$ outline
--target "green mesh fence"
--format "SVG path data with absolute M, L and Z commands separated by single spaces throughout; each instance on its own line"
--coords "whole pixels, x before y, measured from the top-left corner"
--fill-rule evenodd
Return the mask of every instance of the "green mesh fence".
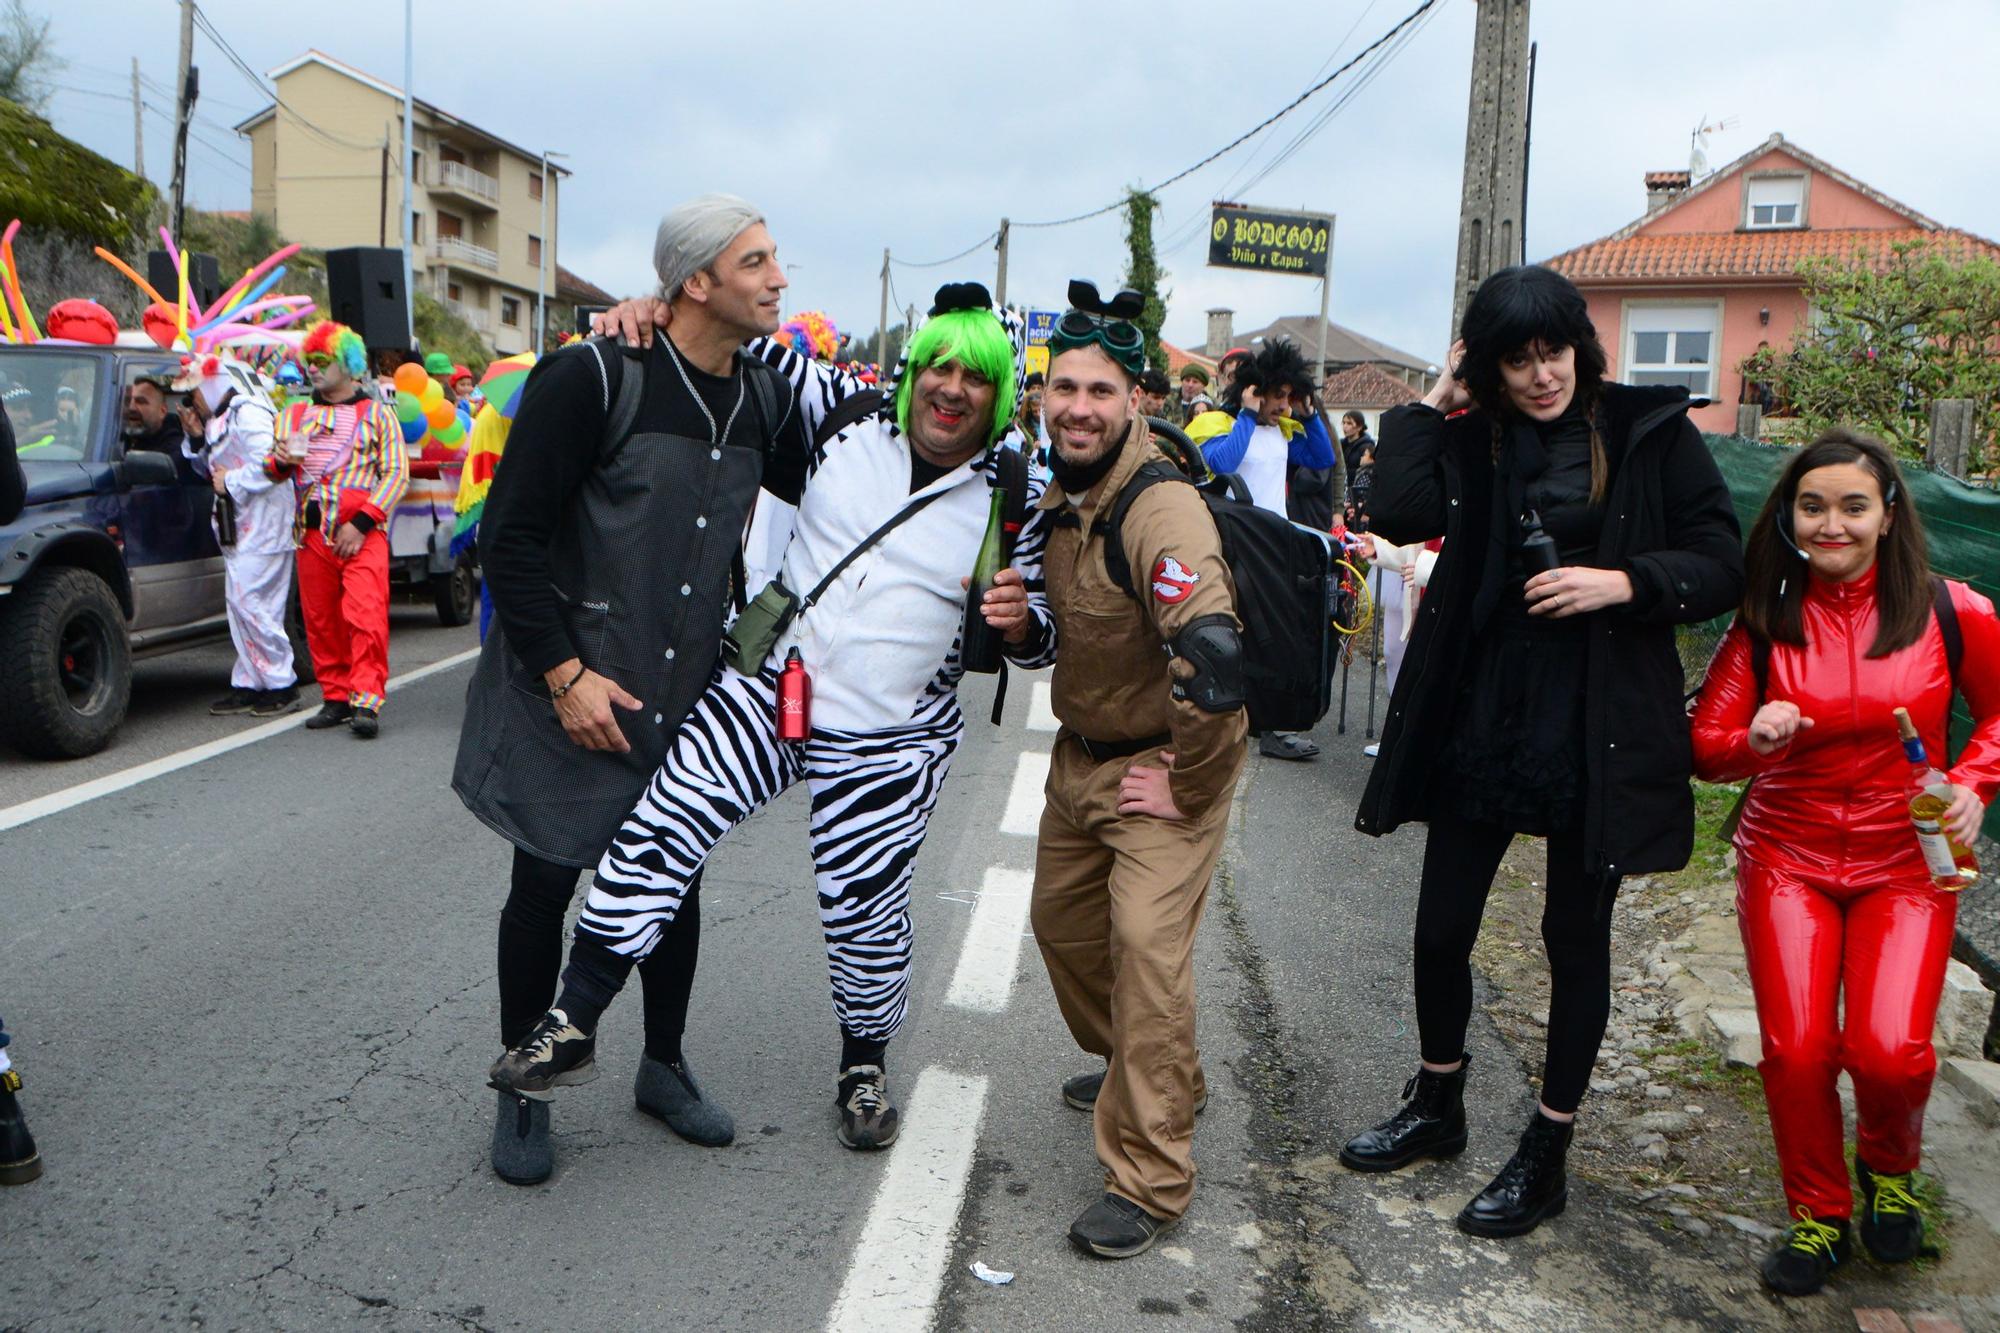
M 1970 485 L 1950 477 L 1905 465 L 1906 480 L 1913 501 L 1924 522 L 1933 570 L 1946 577 L 1964 582 L 2000 602 L 2000 492 Z M 1792 449 L 1733 436 L 1709 435 L 1704 436 L 1729 487 L 1746 535 Z M 1688 691 L 1696 689 L 1732 617 L 1726 616 L 1704 624 L 1681 627 L 1679 642 Z M 1952 717 L 1951 744 L 1955 754 L 1972 727 L 1960 699 Z M 1996 802 L 1987 819 L 1986 835 L 2000 839 L 2000 802 Z

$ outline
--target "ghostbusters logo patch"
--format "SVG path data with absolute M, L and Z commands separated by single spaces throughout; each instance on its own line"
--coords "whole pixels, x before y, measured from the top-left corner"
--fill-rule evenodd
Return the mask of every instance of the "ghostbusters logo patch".
M 1187 568 L 1175 557 L 1168 555 L 1160 558 L 1153 568 L 1151 582 L 1153 594 L 1159 602 L 1170 605 L 1177 604 L 1186 599 L 1200 579 L 1200 574 Z

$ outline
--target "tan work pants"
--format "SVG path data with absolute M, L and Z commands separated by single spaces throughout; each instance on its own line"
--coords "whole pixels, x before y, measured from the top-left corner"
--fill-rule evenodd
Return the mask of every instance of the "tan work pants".
M 1117 813 L 1119 782 L 1134 761 L 1158 766 L 1158 753 L 1093 762 L 1075 738 L 1064 735 L 1055 745 L 1040 831 L 1030 919 L 1061 1011 L 1080 1047 L 1107 1059 L 1107 1073 L 1095 1107 L 1095 1150 L 1106 1171 L 1105 1188 L 1164 1220 L 1180 1218 L 1192 1197 L 1194 1173 L 1191 1150 L 1196 1105 L 1205 1091 L 1196 1042 L 1192 951 L 1211 876 L 1221 850 L 1230 806 L 1227 794 L 1199 818 L 1178 823 Z

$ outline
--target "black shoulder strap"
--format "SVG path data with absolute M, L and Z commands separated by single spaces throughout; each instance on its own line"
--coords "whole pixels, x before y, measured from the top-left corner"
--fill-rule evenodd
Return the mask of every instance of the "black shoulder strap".
M 1964 650 L 1963 638 L 1955 606 L 1952 601 L 1948 584 L 1943 578 L 1933 575 L 1933 610 L 1946 653 L 1949 674 L 1955 688 L 1959 679 Z
M 1753 631 L 1746 631 L 1749 643 L 1750 663 L 1756 690 L 1756 704 L 1761 706 L 1768 691 L 1770 664 L 1772 652 L 1771 643 Z
M 759 437 L 762 447 L 767 455 L 787 414 L 785 405 L 790 399 L 791 387 L 776 369 L 761 360 L 745 354 L 744 365 L 751 401 L 763 427 Z
M 838 561 L 809 593 L 801 599 L 796 614 L 802 614 L 811 607 L 849 565 L 889 533 L 946 493 L 943 489 L 928 492 L 911 500 L 888 520 L 872 532 Z
M 1122 526 L 1124 518 L 1137 497 L 1152 485 L 1164 482 L 1189 483 L 1189 478 L 1170 464 L 1154 460 L 1143 464 L 1121 490 L 1105 516 L 1097 520 L 1096 529 L 1105 535 L 1104 555 L 1107 572 L 1114 583 L 1129 596 L 1137 595 L 1128 556 L 1123 545 Z
M 884 400 L 881 389 L 866 389 L 851 394 L 833 407 L 822 420 L 814 434 L 813 444 L 816 449 L 823 446 L 835 436 L 879 411 Z
M 629 349 L 610 339 L 594 337 L 585 344 L 596 359 L 604 385 L 607 416 L 598 456 L 600 465 L 614 455 L 631 433 L 642 405 L 645 376 L 643 352 L 639 349 Z

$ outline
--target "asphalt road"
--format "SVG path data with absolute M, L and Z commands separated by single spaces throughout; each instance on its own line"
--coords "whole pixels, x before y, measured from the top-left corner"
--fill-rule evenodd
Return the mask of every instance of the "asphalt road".
M 985 684 L 967 690 L 968 732 L 916 871 L 913 1017 L 888 1058 L 907 1129 L 887 1154 L 849 1153 L 833 1137 L 837 1048 L 810 885 L 803 794 L 796 791 L 731 836 L 711 864 L 688 1056 L 740 1129 L 726 1150 L 688 1146 L 633 1110 L 627 1082 L 639 1054 L 637 1001 L 613 1008 L 600 1043 L 601 1078 L 556 1100 L 557 1174 L 538 1189 L 505 1186 L 485 1165 L 496 1100 L 482 1076 L 498 1045 L 492 932 L 505 887 L 506 847 L 468 817 L 447 788 L 466 670 L 459 666 L 393 692 L 378 743 L 294 729 L 0 833 L 0 991 L 47 1177 L 0 1195 L 0 1326 L 36 1329 L 709 1327 L 721 1329 L 1598 1328 L 1628 1321 L 1635 1302 L 1659 1328 L 1728 1327 L 1732 1280 L 1581 1189 L 1566 1218 L 1523 1243 L 1471 1243 L 1449 1217 L 1505 1156 L 1531 1102 L 1488 1031 L 1474 1035 L 1476 1146 L 1461 1162 L 1368 1181 L 1331 1166 L 1339 1137 L 1389 1110 L 1414 1054 L 1405 998 L 1412 842 L 1362 840 L 1349 829 L 1361 738 L 1320 732 L 1328 756 L 1306 767 L 1253 758 L 1198 952 L 1202 1050 L 1213 1094 L 1195 1142 L 1201 1174 L 1193 1212 L 1152 1254 L 1118 1265 L 1078 1257 L 1063 1233 L 1100 1187 L 1087 1118 L 1061 1104 L 1060 1080 L 1087 1067 L 1061 1026 L 1021 910 L 1045 731 L 1024 729 L 1036 697 L 1017 677 L 1006 728 L 987 725 Z M 130 732 L 128 759 L 149 758 L 211 686 L 205 680 Z M 974 1261 L 1016 1276 L 1003 1287 L 973 1277 Z

